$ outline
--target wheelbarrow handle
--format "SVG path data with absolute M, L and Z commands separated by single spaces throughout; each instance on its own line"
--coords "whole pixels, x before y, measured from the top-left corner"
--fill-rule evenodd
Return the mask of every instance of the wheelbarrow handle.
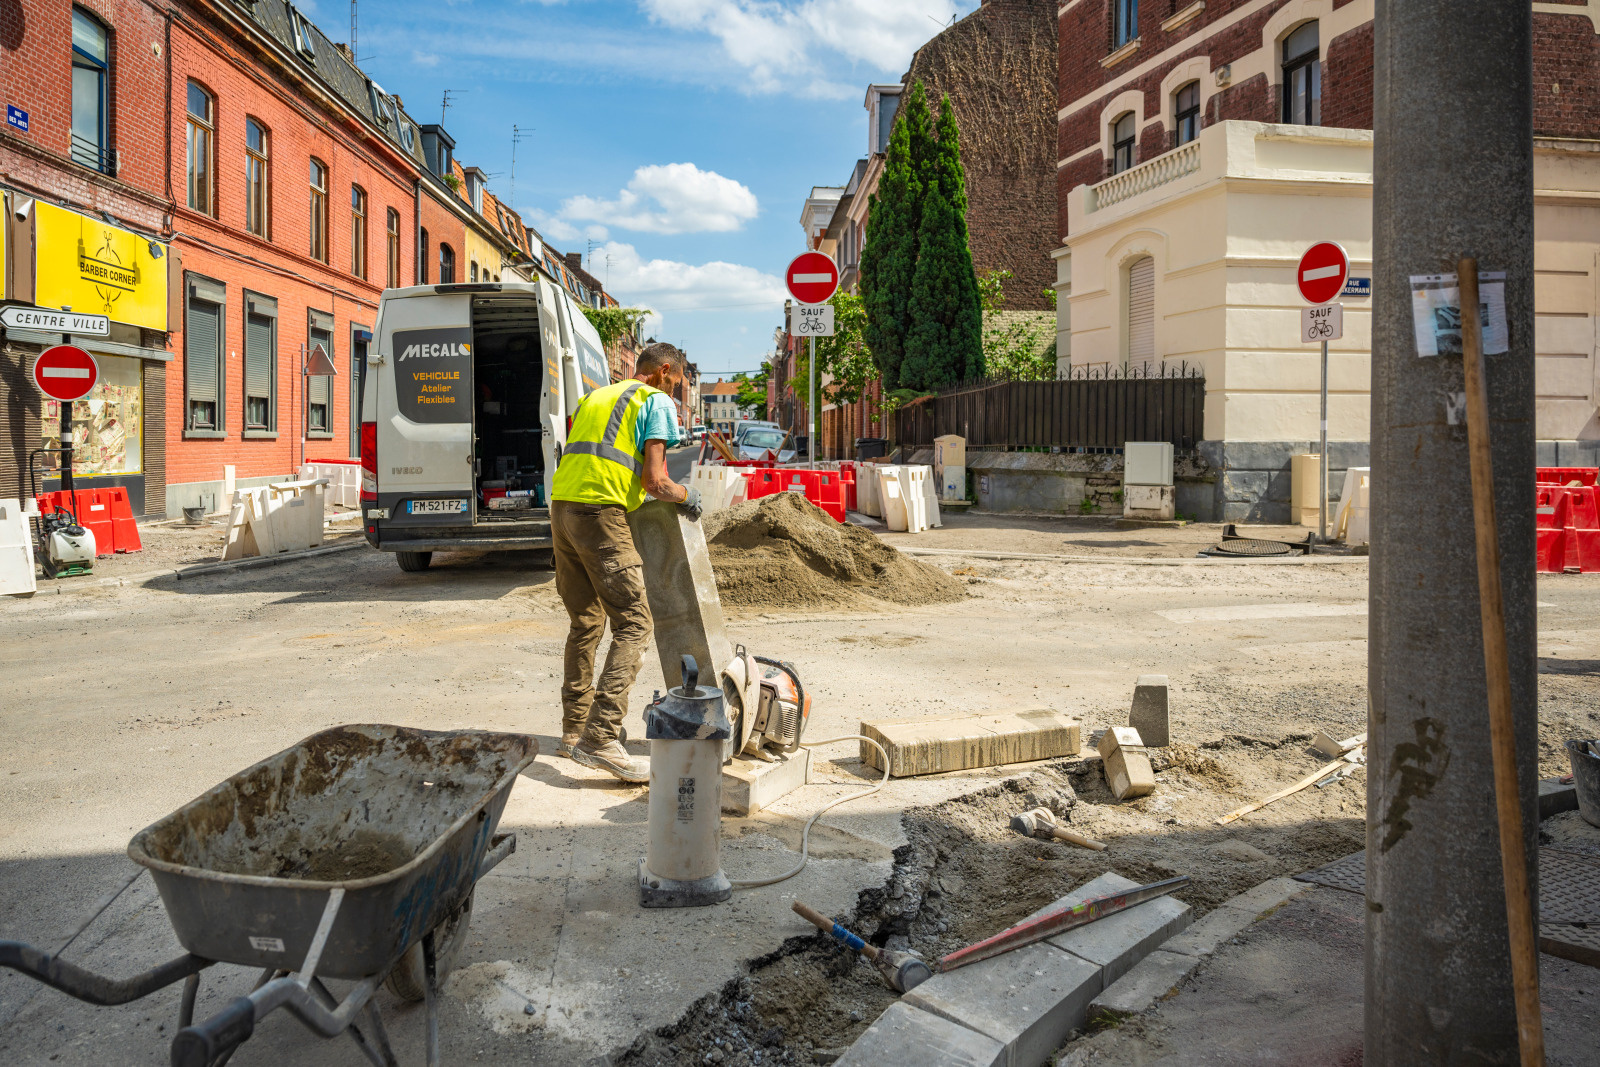
M 95 973 L 24 942 L 0 940 L 0 967 L 15 970 L 87 1003 L 105 1006 L 125 1004 L 193 975 L 212 965 L 212 961 L 188 954 L 129 978 L 116 979 Z
M 220 1013 L 182 1030 L 175 1037 L 171 1046 L 171 1067 L 209 1067 L 220 1056 L 235 1048 L 251 1036 L 256 1022 L 256 1005 L 249 996 L 233 999 Z

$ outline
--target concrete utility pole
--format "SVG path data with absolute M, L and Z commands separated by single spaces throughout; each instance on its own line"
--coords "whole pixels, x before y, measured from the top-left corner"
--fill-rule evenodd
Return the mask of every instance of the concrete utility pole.
M 1519 1051 L 1493 781 L 1466 426 L 1461 414 L 1464 377 L 1461 356 L 1417 357 L 1409 275 L 1455 273 L 1461 256 L 1477 256 L 1480 271 L 1504 271 L 1510 352 L 1486 358 L 1494 480 L 1528 878 L 1536 893 L 1536 634 L 1534 544 L 1533 206 L 1531 8 L 1502 0 L 1377 0 L 1375 19 L 1374 297 L 1371 418 L 1373 487 L 1370 600 L 1365 1061 L 1368 1065 L 1516 1064 Z

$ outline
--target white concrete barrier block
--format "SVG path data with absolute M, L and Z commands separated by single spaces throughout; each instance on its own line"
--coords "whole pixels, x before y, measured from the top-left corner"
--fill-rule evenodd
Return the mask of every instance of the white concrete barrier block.
M 1044 943 L 1037 943 L 945 973 L 937 974 L 905 995 L 903 1001 L 992 1038 L 1004 1046 L 1006 1067 L 1034 1067 L 1047 1061 L 1072 1030 L 1083 1025 L 1089 1003 L 1102 989 L 1102 968 Z
M 1000 1042 L 936 1015 L 897 1001 L 890 1006 L 854 1043 L 848 1052 L 836 1062 L 836 1067 L 1007 1067 L 1006 1049 Z
M 1201 963 L 1201 959 L 1158 949 L 1141 961 L 1091 1001 L 1088 1011 L 1089 1022 L 1108 1015 L 1115 1019 L 1143 1012 L 1174 989 Z
M 1103 986 L 1110 986 L 1133 966 L 1170 937 L 1186 929 L 1193 920 L 1193 910 L 1185 903 L 1166 895 L 1048 939 L 1047 943 L 1099 966 L 1103 973 Z M 1139 883 L 1108 872 L 1065 896 L 1052 907 L 1077 904 L 1089 898 L 1111 894 L 1137 887 Z
M 31 521 L 19 498 L 0 499 L 0 595 L 31 596 L 37 590 Z

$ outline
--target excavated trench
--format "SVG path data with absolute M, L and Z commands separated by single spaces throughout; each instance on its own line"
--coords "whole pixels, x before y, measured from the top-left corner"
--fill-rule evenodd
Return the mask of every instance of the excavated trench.
M 895 851 L 893 873 L 885 885 L 860 892 L 853 915 L 841 917 L 851 929 L 878 946 L 913 950 L 931 959 L 999 931 L 1109 869 L 1142 882 L 1188 873 L 1194 884 L 1177 895 L 1203 914 L 1222 901 L 1273 876 L 1311 869 L 1362 847 L 1362 815 L 1316 820 L 1269 818 L 1252 825 L 1215 826 L 1211 818 L 1256 794 L 1247 784 L 1264 763 L 1297 761 L 1304 738 L 1275 741 L 1230 736 L 1198 748 L 1175 745 L 1155 761 L 1161 786 L 1153 796 L 1119 804 L 1106 788 L 1097 760 L 1063 759 L 939 805 L 910 809 L 902 816 L 907 843 Z M 670 1067 L 832 1063 L 896 998 L 871 966 L 820 933 L 787 939 L 776 951 L 747 963 L 747 972 L 691 1006 L 677 1021 L 638 1038 L 610 1059 L 620 1067 Z M 1012 815 L 1038 805 L 1050 808 L 1077 830 L 1110 841 L 1105 853 L 1022 837 L 1008 827 Z M 1360 777 L 1328 787 L 1360 795 Z

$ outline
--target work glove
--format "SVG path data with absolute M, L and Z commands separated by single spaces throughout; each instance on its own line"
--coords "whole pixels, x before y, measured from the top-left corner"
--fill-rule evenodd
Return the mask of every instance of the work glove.
M 687 487 L 685 500 L 676 505 L 681 513 L 694 521 L 698 521 L 703 513 L 701 492 L 697 489 L 692 487 Z

